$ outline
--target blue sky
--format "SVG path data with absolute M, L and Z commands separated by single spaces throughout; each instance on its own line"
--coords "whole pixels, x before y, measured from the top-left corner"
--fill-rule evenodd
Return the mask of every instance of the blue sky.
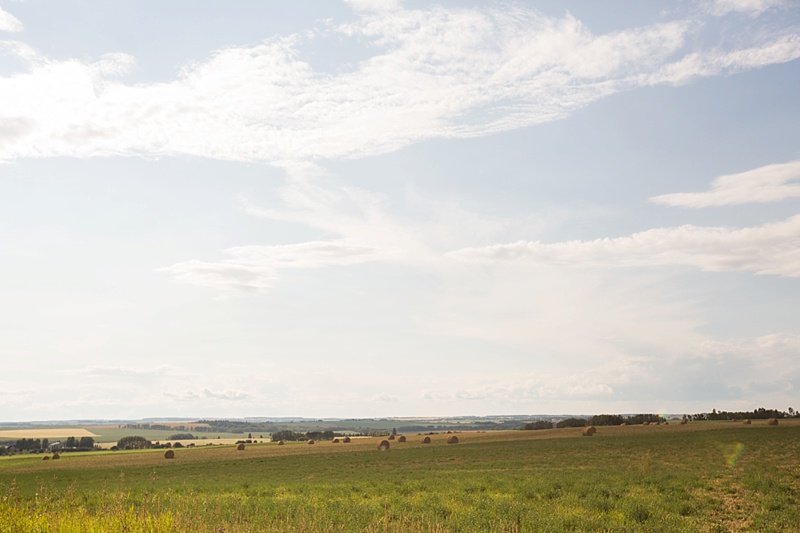
M 198 416 L 283 416 L 344 417 L 629 412 L 673 412 L 798 407 L 800 384 L 800 62 L 800 7 L 788 0 L 723 0 L 667 2 L 439 2 L 376 0 L 218 3 L 0 0 L 0 420 Z

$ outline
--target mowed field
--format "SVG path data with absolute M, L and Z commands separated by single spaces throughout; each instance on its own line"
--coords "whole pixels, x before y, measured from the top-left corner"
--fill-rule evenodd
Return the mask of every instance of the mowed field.
M 445 434 L 433 435 L 431 444 L 421 444 L 422 435 L 407 435 L 407 443 L 392 441 L 389 451 L 377 451 L 379 438 L 353 439 L 352 443 L 268 443 L 247 446 L 242 452 L 229 445 L 175 450 L 175 459 L 164 459 L 164 450 L 65 454 L 57 461 L 43 461 L 41 456 L 0 457 L 0 532 L 127 532 L 398 531 L 796 531 L 800 520 L 800 422 L 782 420 L 780 425 L 695 422 L 687 425 L 600 427 L 594 436 L 582 437 L 580 429 L 470 433 L 457 433 L 460 443 L 449 445 Z

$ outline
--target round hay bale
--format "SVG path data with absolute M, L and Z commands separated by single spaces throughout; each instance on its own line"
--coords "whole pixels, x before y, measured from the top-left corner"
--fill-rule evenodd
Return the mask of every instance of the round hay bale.
M 344 437 L 343 442 L 345 443 L 349 443 L 351 442 L 351 438 L 349 436 L 345 436 L 347 437 Z
M 47 461 L 51 458 L 50 457 L 46 455 L 45 456 L 44 455 L 42 459 L 43 461 Z
M 395 440 L 395 438 L 396 438 L 394 434 L 390 434 L 388 437 L 388 441 Z
M 450 444 L 457 444 L 459 441 L 458 437 L 454 435 L 452 435 L 447 439 L 447 443 Z
M 277 445 L 284 445 L 284 441 L 283 440 L 279 440 L 277 443 Z
M 245 449 L 245 444 L 243 443 L 239 443 L 236 448 L 237 451 L 244 451 Z
M 778 419 L 776 418 L 770 418 L 767 423 L 769 425 L 773 426 L 777 426 L 778 424 Z
M 316 443 L 315 442 L 313 439 L 309 439 L 307 442 L 308 445 L 312 445 Z
M 650 422 L 649 421 L 645 421 L 641 424 L 644 426 L 649 426 L 650 424 Z
M 669 425 L 669 422 L 668 421 L 664 421 L 663 424 L 664 425 Z
M 751 420 L 749 419 L 745 419 L 743 422 L 744 425 L 749 425 L 751 424 Z
M 338 438 L 333 438 L 332 441 L 332 443 L 338 443 L 340 442 Z
M 582 435 L 585 436 L 591 436 L 595 434 L 597 429 L 593 426 L 587 426 L 589 427 L 585 427 L 582 431 Z
M 390 448 L 390 444 L 388 440 L 382 440 L 379 444 L 377 449 L 381 451 L 386 451 Z
M 174 459 L 175 455 L 174 451 L 170 449 L 164 453 L 164 458 L 167 459 Z
M 429 436 L 425 436 L 422 440 L 422 443 L 425 444 L 430 444 L 431 442 L 431 440 Z
M 619 425 L 622 426 L 627 426 L 628 424 L 627 422 L 623 422 Z
M 687 421 L 686 420 L 682 420 L 678 423 L 681 425 L 686 425 L 687 423 Z
M 402 435 L 397 438 L 398 442 L 406 442 L 406 437 L 403 435 Z
M 55 460 L 60 459 L 60 454 L 58 454 L 57 452 L 53 454 L 52 459 Z

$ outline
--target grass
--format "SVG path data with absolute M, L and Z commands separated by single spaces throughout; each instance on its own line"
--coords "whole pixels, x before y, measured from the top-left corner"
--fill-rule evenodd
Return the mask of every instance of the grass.
M 433 444 L 421 445 L 419 436 L 410 435 L 407 443 L 392 442 L 389 452 L 376 451 L 379 438 L 355 439 L 351 444 L 322 442 L 311 446 L 301 443 L 251 445 L 243 453 L 223 446 L 176 450 L 175 460 L 164 460 L 163 451 L 66 454 L 58 461 L 43 461 L 38 456 L 17 456 L 0 460 L 0 532 L 183 531 L 217 532 L 312 531 L 793 531 L 800 520 L 798 493 L 800 486 L 800 424 L 784 423 L 775 428 L 756 421 L 752 426 L 729 423 L 676 425 L 652 427 L 600 427 L 594 437 L 580 437 L 580 429 L 459 434 L 460 444 L 447 446 L 444 435 L 434 436 Z

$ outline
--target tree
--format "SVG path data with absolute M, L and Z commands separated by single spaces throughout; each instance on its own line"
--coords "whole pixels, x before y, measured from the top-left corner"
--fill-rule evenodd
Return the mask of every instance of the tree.
M 151 441 L 148 440 L 143 437 L 139 436 L 127 436 L 122 438 L 118 441 L 117 446 L 120 449 L 126 450 L 139 449 L 149 449 L 152 445 Z

